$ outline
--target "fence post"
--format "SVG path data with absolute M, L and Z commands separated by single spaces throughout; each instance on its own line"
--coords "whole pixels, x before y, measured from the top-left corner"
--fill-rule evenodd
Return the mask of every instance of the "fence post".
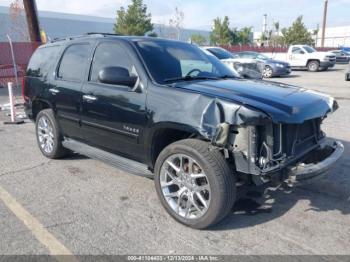
M 15 58 L 14 53 L 12 42 L 12 41 L 9 35 L 7 33 L 7 37 L 9 41 L 11 53 L 13 63 L 15 78 L 16 82 L 16 86 L 17 88 L 19 87 L 18 74 L 17 66 Z
M 10 123 L 9 121 L 4 122 L 4 124 L 21 124 L 25 122 L 22 120 L 16 120 L 15 103 L 13 92 L 13 84 L 12 82 L 8 82 L 8 89 L 9 95 L 10 109 L 11 119 Z

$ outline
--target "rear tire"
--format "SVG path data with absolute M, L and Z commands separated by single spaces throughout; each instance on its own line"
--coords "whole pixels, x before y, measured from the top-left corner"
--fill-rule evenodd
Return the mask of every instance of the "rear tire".
M 320 62 L 319 62 L 315 60 L 314 61 L 310 61 L 307 66 L 308 70 L 308 71 L 313 72 L 317 72 L 319 70 L 320 66 Z
M 204 229 L 221 221 L 231 210 L 236 198 L 235 177 L 223 156 L 217 148 L 210 149 L 208 143 L 200 140 L 192 139 L 185 139 L 169 145 L 161 152 L 156 162 L 155 169 L 155 185 L 158 196 L 163 206 L 166 210 L 174 219 L 187 226 L 198 229 Z
M 58 124 L 55 118 L 54 113 L 52 109 L 46 109 L 39 112 L 36 118 L 36 135 L 39 148 L 45 157 L 55 159 L 61 158 L 69 153 L 69 150 L 65 149 L 62 145 L 62 135 L 59 128 Z

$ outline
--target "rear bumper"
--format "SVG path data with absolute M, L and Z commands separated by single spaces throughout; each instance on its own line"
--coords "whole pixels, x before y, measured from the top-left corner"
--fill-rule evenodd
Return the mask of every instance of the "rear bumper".
M 349 57 L 339 57 L 336 59 L 336 63 L 349 63 L 350 59 Z
M 288 174 L 291 179 L 297 183 L 301 183 L 319 178 L 327 175 L 332 167 L 342 155 L 344 151 L 344 147 L 342 143 L 338 141 L 325 141 L 319 148 L 310 152 L 305 160 L 307 160 L 290 168 Z

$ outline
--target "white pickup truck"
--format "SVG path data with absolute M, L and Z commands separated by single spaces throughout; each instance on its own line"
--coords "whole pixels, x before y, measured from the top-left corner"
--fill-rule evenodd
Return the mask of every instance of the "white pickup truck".
M 297 69 L 308 69 L 309 71 L 316 72 L 320 70 L 326 70 L 334 66 L 336 61 L 336 58 L 334 54 L 327 52 L 317 52 L 314 48 L 307 45 L 293 45 L 288 48 L 288 53 L 272 53 L 268 54 L 271 58 L 284 61 L 290 63 L 291 67 Z

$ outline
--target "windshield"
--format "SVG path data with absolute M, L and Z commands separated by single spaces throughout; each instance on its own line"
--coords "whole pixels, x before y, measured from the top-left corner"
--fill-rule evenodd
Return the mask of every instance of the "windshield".
M 235 58 L 235 56 L 231 53 L 223 49 L 219 48 L 208 48 L 207 50 L 217 57 L 217 58 L 221 60 L 224 59 L 228 59 Z
M 151 75 L 156 82 L 160 84 L 164 84 L 169 82 L 169 79 L 179 80 L 190 79 L 208 78 L 210 79 L 226 77 L 238 77 L 230 69 L 220 62 L 216 57 L 205 54 L 201 49 L 191 44 L 180 42 L 163 40 L 155 41 L 148 40 L 142 41 L 135 41 L 136 46 L 140 53 Z
M 317 52 L 315 49 L 309 46 L 303 46 L 304 50 L 309 53 Z

